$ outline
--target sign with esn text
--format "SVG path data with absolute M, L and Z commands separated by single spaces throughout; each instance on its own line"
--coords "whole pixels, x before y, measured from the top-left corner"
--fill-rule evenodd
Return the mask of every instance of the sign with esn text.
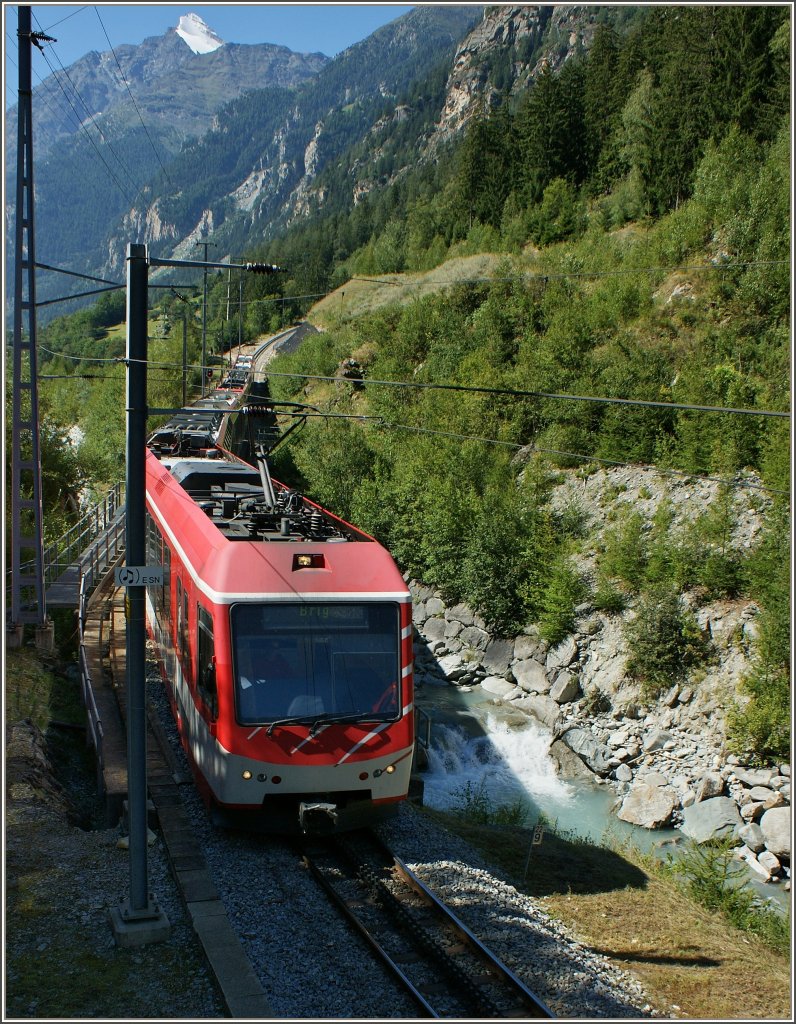
M 163 586 L 163 566 L 124 566 L 115 568 L 115 581 L 117 585 L 125 587 L 138 586 Z

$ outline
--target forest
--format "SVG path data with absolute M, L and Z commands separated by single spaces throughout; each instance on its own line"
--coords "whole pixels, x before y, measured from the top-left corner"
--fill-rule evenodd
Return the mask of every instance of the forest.
M 306 316 L 316 300 L 355 278 L 399 275 L 407 281 L 481 253 L 495 257 L 488 279 L 453 273 L 447 286 L 353 316 L 340 309 L 323 317 L 323 331 L 271 365 L 274 396 L 309 403 L 328 414 L 275 454 L 274 473 L 387 544 L 402 570 L 477 608 L 496 632 L 510 634 L 533 622 L 552 644 L 568 633 L 578 603 L 616 612 L 632 604 L 659 642 L 643 646 L 635 670 L 653 697 L 701 656 L 680 596 L 688 588 L 712 596 L 751 597 L 762 607 L 754 673 L 744 682 L 753 703 L 733 720 L 733 744 L 767 761 L 789 752 L 790 486 L 790 277 L 790 12 L 786 7 L 655 7 L 622 29 L 602 23 L 588 52 L 516 93 L 508 89 L 509 58 L 491 68 L 492 82 L 507 82 L 506 92 L 431 160 L 400 174 L 426 104 L 433 109 L 444 87 L 444 74 L 411 87 L 402 100 L 412 113 L 376 152 L 355 147 L 317 182 L 328 198 L 315 214 L 268 242 L 249 238 L 242 253 L 288 269 L 276 278 L 211 274 L 207 335 L 214 354 Z M 112 361 L 124 351 L 119 299 L 105 297 L 90 310 L 55 320 L 41 333 L 42 425 L 48 531 L 55 536 L 70 513 L 64 494 L 86 486 L 100 490 L 124 475 L 123 368 Z M 587 542 L 577 510 L 553 511 L 548 496 L 560 474 L 619 463 L 722 480 L 721 498 L 687 529 L 671 530 L 665 508 L 649 533 L 631 515 L 616 523 L 592 579 L 579 576 L 576 556 Z M 183 335 L 196 395 L 200 337 L 197 294 L 158 293 L 150 333 L 150 404 L 160 407 L 181 402 Z M 751 553 L 732 548 L 732 490 L 756 487 L 769 503 L 763 540 Z M 346 195 L 347 170 L 365 163 L 376 186 L 355 206 Z M 354 359 L 364 383 L 307 380 L 308 376 L 333 378 L 344 359 Z M 65 432 L 77 422 L 85 436 L 77 449 L 65 444 Z

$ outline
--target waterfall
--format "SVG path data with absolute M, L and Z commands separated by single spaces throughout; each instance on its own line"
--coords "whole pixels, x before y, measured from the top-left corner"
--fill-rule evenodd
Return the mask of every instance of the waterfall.
M 429 769 L 425 776 L 425 804 L 437 809 L 460 808 L 475 797 L 493 808 L 523 804 L 529 809 L 528 820 L 535 821 L 539 811 L 548 807 L 553 809 L 552 818 L 572 799 L 573 791 L 571 786 L 556 776 L 555 767 L 548 753 L 549 735 L 531 721 L 523 728 L 513 727 L 488 715 L 484 726 L 488 735 L 471 736 L 459 726 L 435 725 L 433 744 L 429 752 Z

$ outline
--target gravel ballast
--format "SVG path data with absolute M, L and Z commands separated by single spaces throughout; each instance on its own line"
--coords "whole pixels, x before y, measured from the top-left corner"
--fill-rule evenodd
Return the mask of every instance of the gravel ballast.
M 382 969 L 373 963 L 363 943 L 353 934 L 308 875 L 296 853 L 277 838 L 216 829 L 192 784 L 180 789 L 214 882 L 276 1016 L 393 1018 L 417 1016 L 415 1007 Z M 532 900 L 493 873 L 474 849 L 407 803 L 395 819 L 379 829 L 384 839 L 462 919 L 558 1016 L 584 1018 L 651 1017 L 656 1015 L 637 980 L 580 944 Z M 180 763 L 188 770 L 159 678 L 153 673 L 148 692 Z
M 161 837 L 156 833 L 148 851 L 149 888 L 172 925 L 168 941 L 134 948 L 117 948 L 108 916 L 129 894 L 129 854 L 120 844 L 122 827 L 88 831 L 71 822 L 68 799 L 50 779 L 31 728 L 23 726 L 28 753 L 9 759 L 7 775 L 6 1016 L 27 1019 L 62 1017 L 212 1019 L 225 1016 L 225 1007 L 190 923 Z M 414 1018 L 416 1008 L 331 906 L 291 846 L 278 838 L 214 827 L 192 781 L 178 788 L 216 889 L 276 1018 Z M 559 1017 L 609 1019 L 658 1016 L 636 979 L 578 943 L 567 929 L 485 864 L 477 851 L 409 804 L 380 831 L 386 842 Z M 186 779 L 190 776 L 158 674 L 151 669 L 147 691 Z

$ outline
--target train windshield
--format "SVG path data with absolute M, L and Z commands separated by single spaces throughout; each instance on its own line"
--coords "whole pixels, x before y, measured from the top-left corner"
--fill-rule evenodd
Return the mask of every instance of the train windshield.
M 300 720 L 311 722 L 355 717 L 370 721 L 395 720 L 400 714 L 400 632 L 398 604 L 385 603 L 305 603 L 301 604 L 237 604 L 231 609 L 231 632 L 237 718 L 244 725 Z

